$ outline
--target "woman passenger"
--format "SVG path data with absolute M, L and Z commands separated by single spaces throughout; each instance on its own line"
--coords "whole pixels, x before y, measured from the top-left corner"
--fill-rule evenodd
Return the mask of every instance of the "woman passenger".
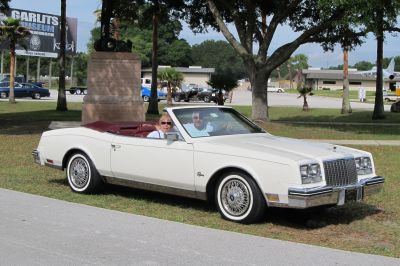
M 169 132 L 172 128 L 172 120 L 169 114 L 165 113 L 160 117 L 158 125 L 156 126 L 157 130 L 150 132 L 147 136 L 147 138 L 161 138 L 161 139 L 165 138 L 165 133 Z

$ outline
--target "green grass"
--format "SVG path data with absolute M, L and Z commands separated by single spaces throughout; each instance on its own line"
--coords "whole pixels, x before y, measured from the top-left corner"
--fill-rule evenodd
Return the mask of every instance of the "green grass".
M 0 148 L 2 152 L 2 166 L 0 170 L 0 187 L 88 205 L 190 224 L 272 238 L 380 255 L 400 257 L 400 180 L 399 169 L 400 147 L 366 146 L 355 147 L 373 152 L 378 174 L 386 176 L 386 182 L 382 192 L 369 198 L 362 203 L 355 203 L 322 211 L 305 211 L 282 209 L 269 209 L 263 222 L 252 225 L 242 225 L 222 220 L 214 205 L 201 201 L 109 185 L 103 193 L 92 195 L 82 195 L 72 192 L 68 186 L 63 172 L 34 164 L 31 155 L 32 149 L 36 148 L 42 132 L 52 120 L 80 120 L 80 104 L 69 104 L 69 112 L 55 112 L 55 103 L 19 103 L 15 105 L 0 102 Z M 360 139 L 360 131 L 350 127 L 346 132 L 339 128 L 298 126 L 267 122 L 267 126 L 274 134 L 295 137 L 303 136 L 309 138 L 309 135 L 316 131 L 315 137 L 326 138 L 326 134 L 347 134 L 348 138 Z M 298 109 L 289 110 L 278 108 L 271 108 L 271 114 L 274 119 L 289 119 L 291 114 L 305 119 L 309 116 L 318 114 L 328 118 L 330 114 L 338 117 L 329 119 L 337 120 L 340 116 L 335 111 L 322 110 L 315 113 L 307 112 L 308 116 L 304 116 Z M 381 135 L 386 136 L 383 131 L 375 135 L 372 131 L 367 133 L 377 138 Z M 241 107 L 238 110 L 248 114 L 250 109 Z M 360 119 L 357 115 L 354 121 Z M 312 118 L 317 120 L 322 118 Z

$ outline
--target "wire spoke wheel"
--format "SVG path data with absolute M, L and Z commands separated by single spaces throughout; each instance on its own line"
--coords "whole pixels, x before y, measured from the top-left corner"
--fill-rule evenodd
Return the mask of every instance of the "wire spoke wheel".
M 80 188 L 82 188 L 86 186 L 89 181 L 90 177 L 90 169 L 88 163 L 83 159 L 78 157 L 73 160 L 72 161 L 69 168 L 69 174 L 71 181 L 75 187 Z
M 247 174 L 239 171 L 226 172 L 223 176 L 221 176 L 215 189 L 215 199 L 217 207 L 222 217 L 227 220 L 247 224 L 255 222 L 259 220 L 263 217 L 267 203 L 254 179 Z
M 250 205 L 250 194 L 249 189 L 244 183 L 239 180 L 232 179 L 225 183 L 222 188 L 222 193 L 220 194 L 222 203 L 224 208 L 230 215 L 237 216 L 243 215 L 248 209 Z

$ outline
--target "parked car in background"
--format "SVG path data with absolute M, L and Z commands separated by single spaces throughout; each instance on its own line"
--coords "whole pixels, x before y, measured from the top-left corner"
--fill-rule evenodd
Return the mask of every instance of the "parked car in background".
M 151 91 L 151 89 L 142 85 L 141 88 L 141 96 L 143 100 L 143 101 L 148 102 L 150 101 Z M 163 90 L 159 90 L 158 88 L 157 93 L 158 101 L 162 100 L 166 100 L 167 93 Z
M 37 149 L 32 152 L 35 163 L 65 171 L 67 181 L 73 192 L 89 194 L 100 190 L 104 184 L 113 184 L 213 201 L 224 219 L 241 223 L 252 223 L 264 218 L 266 207 L 295 208 L 302 209 L 320 206 L 328 207 L 361 200 L 382 190 L 384 178 L 376 174 L 374 161 L 371 153 L 357 149 L 336 145 L 293 139 L 271 135 L 232 108 L 228 107 L 192 106 L 165 108 L 174 123 L 175 130 L 167 133 L 164 139 L 147 138 L 148 134 L 156 129 L 155 124 L 144 121 L 114 123 L 99 121 L 74 128 L 66 128 L 43 132 Z M 364 206 L 352 205 L 354 209 Z M 178 167 L 171 167 L 174 163 Z
M 186 101 L 184 102 L 197 101 L 202 101 L 207 103 L 212 102 L 217 102 L 218 90 L 218 89 L 209 88 L 197 86 L 189 86 L 185 87 L 182 87 L 182 89 L 174 93 L 174 97 L 173 97 L 175 102 Z M 224 90 L 223 93 L 224 101 L 228 98 L 227 94 Z
M 39 87 L 43 87 L 44 82 L 35 82 L 31 80 L 26 80 L 25 76 L 21 75 L 18 75 L 14 77 L 14 82 L 21 83 L 29 83 L 35 85 Z M 0 78 L 0 83 L 3 82 L 9 82 L 10 78 L 10 74 L 2 74 Z
M 14 94 L 16 98 L 29 97 L 33 99 L 40 99 L 43 97 L 49 97 L 50 93 L 48 89 L 47 88 L 43 88 L 30 83 L 19 83 L 15 82 L 14 85 Z M 10 83 L 8 82 L 0 82 L 0 98 L 4 99 L 9 97 L 10 89 L 9 87 Z
M 267 91 L 270 92 L 282 93 L 286 91 L 282 88 L 277 87 L 270 85 L 268 85 Z

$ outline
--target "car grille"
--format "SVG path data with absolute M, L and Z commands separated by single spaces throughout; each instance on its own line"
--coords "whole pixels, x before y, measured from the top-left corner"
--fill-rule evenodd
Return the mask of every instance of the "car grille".
M 357 176 L 357 172 L 354 158 L 345 158 L 347 159 L 342 159 L 330 161 L 326 161 L 323 163 L 325 176 L 326 181 L 327 185 L 335 187 L 344 186 L 354 184 L 358 182 Z

